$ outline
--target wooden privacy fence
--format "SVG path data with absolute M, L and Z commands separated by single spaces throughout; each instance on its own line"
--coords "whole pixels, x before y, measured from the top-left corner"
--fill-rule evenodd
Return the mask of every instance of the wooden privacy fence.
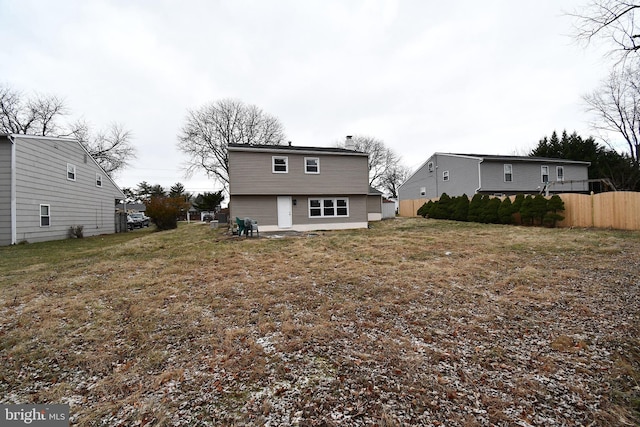
M 566 218 L 557 225 L 561 227 L 581 227 L 608 228 L 630 230 L 640 230 L 640 193 L 636 192 L 611 192 L 587 195 L 569 193 L 559 194 L 565 205 L 565 211 L 560 213 Z M 415 199 L 411 200 L 400 200 L 399 215 L 405 217 L 417 217 L 417 210 L 429 199 Z

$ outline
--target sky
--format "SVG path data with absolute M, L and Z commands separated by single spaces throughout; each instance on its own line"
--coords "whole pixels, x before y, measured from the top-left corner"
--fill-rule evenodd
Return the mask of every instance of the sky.
M 192 193 L 219 190 L 219 184 L 200 173 L 185 177 L 186 156 L 177 149 L 177 137 L 189 111 L 228 97 L 256 105 L 282 122 L 288 140 L 299 146 L 334 146 L 350 134 L 378 137 L 401 158 L 401 163 L 413 171 L 435 152 L 515 155 L 526 155 L 542 137 L 565 130 L 585 136 L 594 135 L 582 96 L 596 89 L 612 67 L 601 46 L 578 44 L 571 36 L 576 20 L 567 14 L 583 9 L 587 0 L 486 1 L 384 0 L 90 0 L 0 0 L 0 82 L 28 94 L 56 95 L 64 99 L 70 113 L 67 120 L 86 119 L 96 131 L 116 122 L 132 132 L 137 158 L 114 179 L 122 188 L 135 188 L 142 180 L 168 188 L 179 181 Z

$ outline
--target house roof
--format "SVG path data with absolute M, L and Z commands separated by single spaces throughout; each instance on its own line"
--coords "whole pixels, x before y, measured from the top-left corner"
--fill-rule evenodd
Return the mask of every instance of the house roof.
M 367 156 L 369 155 L 366 153 L 360 152 L 343 148 L 335 147 L 312 147 L 304 146 L 282 145 L 269 145 L 257 144 L 253 145 L 245 144 L 228 144 L 229 151 L 242 151 L 265 152 L 281 153 L 286 152 L 294 152 L 304 154 L 333 154 L 344 155 Z
M 368 195 L 373 196 L 383 196 L 383 193 L 377 189 L 371 186 L 369 186 Z

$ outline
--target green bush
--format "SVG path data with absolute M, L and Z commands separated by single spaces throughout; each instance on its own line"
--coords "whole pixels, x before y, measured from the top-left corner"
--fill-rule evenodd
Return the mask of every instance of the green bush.
M 503 224 L 511 224 L 514 222 L 513 217 L 514 212 L 513 207 L 514 206 L 511 201 L 510 197 L 506 197 L 502 201 L 498 210 L 499 222 Z
M 158 230 L 167 230 L 177 228 L 177 224 L 178 218 L 184 210 L 188 209 L 188 203 L 185 202 L 184 197 L 172 197 L 154 196 L 149 201 L 145 202 L 146 208 L 145 212 L 151 219 L 155 223 Z
M 563 200 L 556 194 L 549 199 L 547 203 L 547 212 L 544 217 L 543 223 L 547 226 L 551 227 L 555 227 L 558 222 L 563 220 L 565 217 L 558 213 L 559 212 L 565 209 Z
M 471 222 L 480 222 L 481 215 L 483 203 L 483 198 L 481 194 L 476 193 L 471 200 L 469 206 L 468 211 L 467 220 Z
M 451 219 L 458 221 L 467 221 L 468 215 L 469 206 L 470 202 L 467 195 L 463 194 L 462 196 L 452 198 L 452 202 L 453 210 L 452 209 Z
M 496 197 L 491 197 L 486 194 L 483 198 L 483 205 L 481 215 L 481 222 L 486 223 L 499 223 L 499 218 L 498 211 L 501 204 L 501 200 Z

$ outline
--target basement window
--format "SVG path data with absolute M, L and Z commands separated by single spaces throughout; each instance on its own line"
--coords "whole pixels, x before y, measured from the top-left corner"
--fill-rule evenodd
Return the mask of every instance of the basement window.
M 309 217 L 349 217 L 348 206 L 348 198 L 337 198 L 335 199 L 309 199 Z

